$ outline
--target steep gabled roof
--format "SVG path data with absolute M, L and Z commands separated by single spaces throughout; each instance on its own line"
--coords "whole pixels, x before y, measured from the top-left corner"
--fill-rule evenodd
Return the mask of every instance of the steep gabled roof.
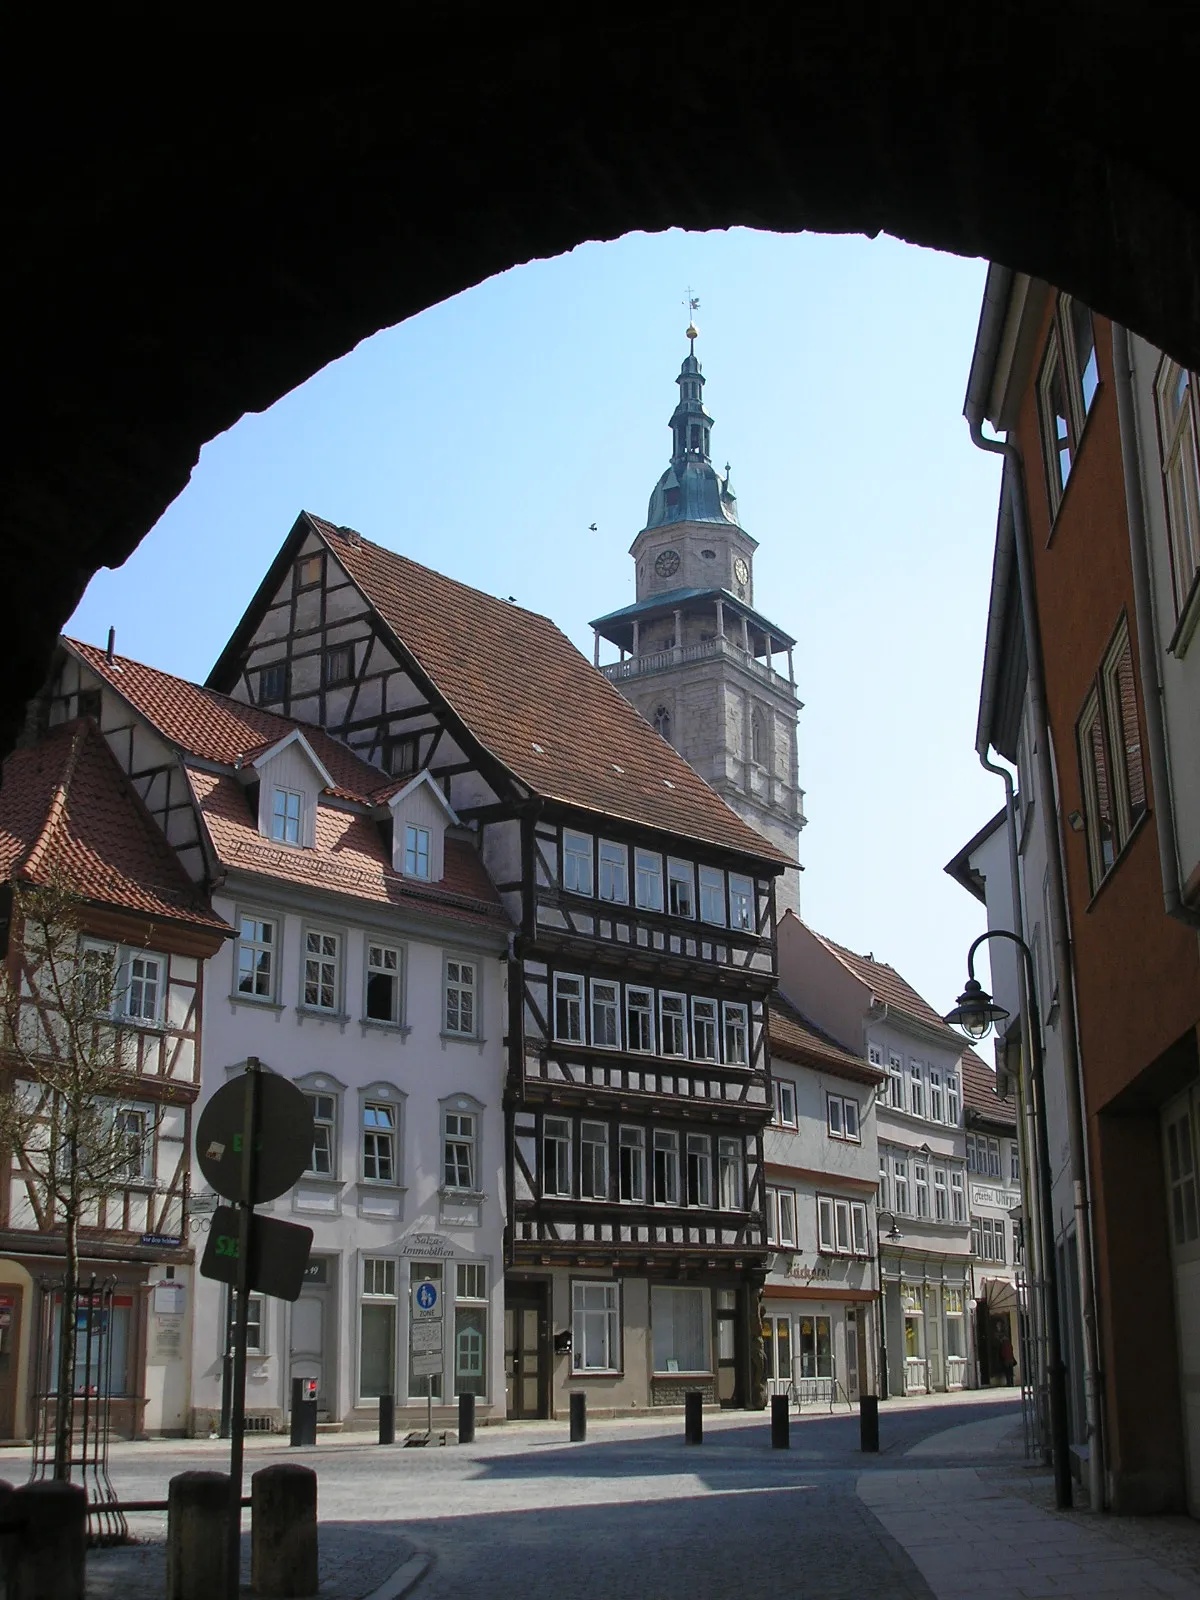
M 963 1053 L 961 1067 L 963 1086 L 963 1103 L 967 1112 L 975 1112 L 980 1119 L 1015 1130 L 1017 1119 L 1015 1102 L 1002 1100 L 996 1095 L 996 1072 L 972 1049 L 968 1046 Z
M 537 796 L 755 858 L 767 867 L 795 865 L 737 815 L 657 733 L 549 619 L 451 579 L 309 513 L 303 513 L 283 551 L 314 531 L 350 576 L 387 629 L 411 656 L 476 742 Z M 226 682 L 277 571 L 274 567 L 209 679 Z
M 849 1051 L 802 1012 L 783 995 L 777 991 L 769 1000 L 769 1030 L 772 1056 L 814 1066 L 860 1081 L 879 1083 L 885 1076 L 883 1069 L 874 1066 L 865 1059 Z
M 45 885 L 59 871 L 84 899 L 101 905 L 224 933 L 231 931 L 184 872 L 168 842 L 127 779 L 95 724 L 86 718 L 58 726 L 35 745 L 12 753 L 5 762 L 0 797 L 0 874 L 5 879 Z
M 874 999 L 945 1035 L 948 1044 L 961 1049 L 962 1040 L 946 1025 L 943 1019 L 895 969 L 888 964 L 877 961 L 870 955 L 862 956 L 811 930 L 841 963 L 870 990 Z

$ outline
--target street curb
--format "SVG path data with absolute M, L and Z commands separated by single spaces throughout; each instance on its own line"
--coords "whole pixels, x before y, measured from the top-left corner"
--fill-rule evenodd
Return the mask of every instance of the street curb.
M 434 1562 L 429 1553 L 417 1553 L 394 1572 L 363 1600 L 401 1600 L 413 1590 Z

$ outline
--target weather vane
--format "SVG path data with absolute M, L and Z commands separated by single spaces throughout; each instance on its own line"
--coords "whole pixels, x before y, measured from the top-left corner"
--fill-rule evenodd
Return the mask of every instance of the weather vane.
M 686 334 L 690 341 L 692 354 L 694 354 L 694 343 L 698 333 L 698 329 L 695 324 L 694 313 L 700 308 L 700 301 L 689 285 L 684 303 L 689 312 L 689 323 Z

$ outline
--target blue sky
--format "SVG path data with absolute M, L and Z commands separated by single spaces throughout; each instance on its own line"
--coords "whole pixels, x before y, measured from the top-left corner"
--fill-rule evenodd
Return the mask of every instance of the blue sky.
M 462 580 L 551 616 L 591 658 L 589 619 L 635 598 L 629 544 L 643 523 L 650 491 L 667 462 L 689 285 L 700 298 L 699 341 L 716 463 L 730 462 L 743 525 L 759 540 L 754 588 L 758 607 L 797 637 L 801 772 L 809 823 L 801 838 L 803 915 L 817 930 L 893 964 L 942 1011 L 961 989 L 967 943 L 983 927 L 983 909 L 945 876 L 941 867 L 1002 803 L 1001 785 L 980 770 L 973 746 L 999 467 L 972 447 L 960 413 L 986 266 L 883 239 L 734 231 L 631 236 L 516 268 L 365 342 L 260 415 L 249 415 L 205 448 L 190 483 L 123 568 L 97 574 L 67 630 L 97 644 L 115 624 L 118 651 L 202 681 L 301 507 L 311 510 Z

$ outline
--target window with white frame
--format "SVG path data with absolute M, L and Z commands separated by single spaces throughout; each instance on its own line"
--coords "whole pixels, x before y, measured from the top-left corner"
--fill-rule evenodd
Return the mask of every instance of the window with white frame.
M 655 1374 L 702 1373 L 709 1371 L 709 1292 L 703 1288 L 654 1285 L 651 1290 L 651 1310 L 653 1365 Z
M 888 1066 L 888 1104 L 894 1109 L 903 1109 L 905 1104 L 903 1074 L 903 1060 L 901 1054 L 889 1051 Z
M 698 1061 L 719 1061 L 717 1033 L 717 1004 L 715 1000 L 692 998 L 693 1056 Z
M 235 964 L 237 992 L 240 997 L 269 1002 L 275 999 L 276 955 L 278 943 L 278 924 L 274 919 L 242 914 L 239 919 Z
M 487 1269 L 483 1263 L 459 1262 L 456 1268 L 456 1295 L 454 1313 L 454 1385 L 456 1394 L 473 1394 L 482 1398 L 487 1392 L 487 1353 L 488 1319 Z
M 859 1107 L 856 1099 L 836 1094 L 827 1093 L 827 1129 L 830 1137 L 855 1142 L 860 1142 L 859 1119 Z
M 774 1122 L 776 1126 L 794 1129 L 798 1126 L 797 1116 L 796 1087 L 792 1080 L 778 1077 L 774 1079 Z
M 777 1243 L 781 1249 L 795 1249 L 797 1245 L 797 1219 L 795 1191 L 789 1188 L 778 1188 L 776 1192 L 777 1220 Z
M 629 899 L 628 872 L 628 852 L 625 844 L 601 839 L 599 843 L 599 900 L 626 905 Z
M 261 1355 L 267 1353 L 265 1334 L 265 1313 L 264 1296 L 251 1294 L 247 1298 L 247 1312 L 246 1349 L 248 1354 Z M 227 1292 L 232 1295 L 232 1288 Z
M 972 1250 L 977 1258 L 990 1263 L 1004 1264 L 1006 1260 L 1006 1218 L 977 1217 L 972 1220 Z
M 622 1125 L 619 1130 L 619 1197 L 623 1202 L 644 1203 L 646 1199 L 646 1137 L 644 1128 Z
M 404 873 L 408 877 L 424 880 L 430 880 L 430 830 L 410 823 L 405 825 Z
M 566 1197 L 572 1196 L 571 1123 L 569 1118 L 547 1115 L 543 1120 L 542 1161 L 542 1191 L 545 1196 Z
M 303 794 L 276 786 L 273 797 L 272 824 L 272 840 L 297 846 L 301 843 Z
M 959 1079 L 957 1074 L 952 1073 L 947 1075 L 946 1088 L 946 1120 L 950 1125 L 958 1127 L 960 1118 L 960 1110 Z
M 445 959 L 445 1004 L 444 1009 L 445 1025 L 444 1032 L 449 1036 L 477 1038 L 477 993 L 479 976 L 477 963 L 455 957 Z
M 477 1119 L 475 1113 L 447 1109 L 443 1114 L 443 1165 L 444 1187 L 449 1190 L 477 1193 L 476 1163 Z
M 1052 517 L 1060 505 L 1099 379 L 1091 311 L 1082 303 L 1062 294 L 1058 300 L 1038 379 L 1038 400 L 1049 501 Z
M 755 932 L 755 889 L 753 880 L 748 877 L 731 873 L 728 880 L 729 888 L 729 906 L 730 926 L 736 930 Z
M 590 835 L 564 830 L 563 835 L 563 887 L 566 891 L 583 896 L 592 897 L 594 890 L 593 865 L 593 840 Z
M 923 1162 L 914 1162 L 914 1183 L 915 1205 L 916 1214 L 918 1218 L 926 1218 L 930 1216 L 928 1166 Z
M 608 1125 L 600 1121 L 580 1120 L 580 1190 L 582 1197 L 607 1201 L 609 1192 Z
M 572 1368 L 577 1373 L 612 1372 L 620 1370 L 620 1348 L 619 1285 L 614 1282 L 599 1282 L 587 1280 L 572 1280 Z
M 635 850 L 635 903 L 638 908 L 655 912 L 663 911 L 663 868 L 662 857 L 658 853 L 639 848 Z
M 133 1185 L 148 1185 L 154 1182 L 154 1116 L 150 1107 L 124 1104 L 114 1107 L 112 1115 L 112 1130 L 115 1143 L 119 1142 L 123 1157 L 119 1174 L 121 1181 Z
M 724 1039 L 724 1059 L 727 1064 L 742 1066 L 748 1065 L 748 1008 L 744 1003 L 724 1002 L 723 1007 Z
M 311 1162 L 308 1171 L 315 1176 L 337 1177 L 337 1099 L 333 1093 L 312 1091 L 306 1094 L 312 1108 L 313 1118 L 313 1141 Z
M 1185 1102 L 1181 1111 L 1165 1119 L 1167 1188 L 1172 1240 L 1176 1249 L 1194 1244 L 1200 1237 L 1200 1196 L 1197 1185 L 1197 1158 L 1190 1106 Z
M 850 1207 L 851 1215 L 851 1246 L 854 1255 L 865 1256 L 869 1254 L 869 1241 L 867 1209 L 863 1202 L 852 1202 Z
M 341 953 L 341 935 L 318 929 L 307 929 L 305 933 L 305 945 L 302 992 L 302 1004 L 307 1009 L 336 1013 L 340 1010 Z
M 909 1214 L 909 1181 L 907 1157 L 898 1154 L 893 1156 L 893 1182 L 896 1213 Z
M 625 992 L 626 1046 L 627 1051 L 642 1053 L 653 1053 L 655 1048 L 654 1033 L 654 994 L 651 989 L 627 985 Z
M 882 1070 L 883 1066 L 883 1053 L 881 1047 L 875 1044 L 869 1043 L 867 1047 L 869 1064 Z
M 923 1063 L 914 1057 L 909 1060 L 909 1110 L 914 1116 L 923 1117 L 925 1113 Z
M 1196 375 L 1164 355 L 1156 380 L 1155 391 L 1158 416 L 1160 457 L 1169 532 L 1171 570 L 1175 618 L 1181 620 L 1200 574 L 1200 456 L 1197 421 L 1200 406 Z
M 879 1156 L 879 1181 L 877 1207 L 880 1211 L 891 1211 L 890 1156 L 882 1149 Z
M 716 926 L 726 926 L 725 875 L 721 869 L 700 865 L 699 870 L 700 900 L 700 917 L 703 922 Z
M 944 1221 L 949 1220 L 947 1170 L 935 1167 L 933 1171 L 934 1212 L 935 1220 Z
M 929 1119 L 940 1122 L 944 1121 L 944 1103 L 941 1072 L 931 1064 L 928 1071 Z
M 1014 1265 L 1022 1265 L 1024 1261 L 1023 1226 L 1021 1219 L 1015 1217 L 1011 1220 L 1012 1244 L 1012 1260 Z
M 661 1054 L 665 1056 L 682 1057 L 687 1055 L 687 1026 L 685 997 L 679 994 L 661 993 L 659 997 L 660 1035 Z
M 816 1200 L 818 1227 L 818 1252 L 828 1254 L 836 1253 L 836 1243 L 834 1227 L 834 1202 L 832 1197 L 818 1195 Z
M 962 1289 L 955 1287 L 943 1287 L 943 1302 L 946 1324 L 946 1355 L 952 1358 L 963 1358 L 966 1353 L 964 1318 L 964 1298 Z
M 965 1187 L 963 1174 L 961 1170 L 953 1170 L 950 1175 L 951 1191 L 951 1215 L 953 1223 L 962 1224 L 966 1219 Z
M 591 979 L 591 1043 L 598 1047 L 619 1049 L 621 1044 L 620 1013 L 620 986 L 616 981 Z
M 656 1204 L 680 1205 L 679 1134 L 673 1130 L 655 1129 L 653 1133 L 653 1199 Z
M 402 1023 L 402 982 L 403 956 L 399 947 L 368 939 L 367 944 L 365 995 L 365 1015 L 368 1020 L 396 1025 Z
M 554 1004 L 554 1035 L 557 1040 L 580 1043 L 584 1041 L 583 1006 L 584 979 L 578 975 L 555 973 L 553 982 Z
M 847 1254 L 851 1252 L 851 1233 L 850 1202 L 842 1199 L 834 1199 L 835 1240 L 838 1253 Z
M 396 1181 L 396 1148 L 397 1118 L 395 1105 L 385 1101 L 367 1100 L 363 1102 L 362 1157 L 362 1173 L 364 1181 L 392 1184 Z
M 718 1175 L 720 1208 L 726 1210 L 743 1210 L 743 1153 L 740 1140 L 733 1137 L 719 1137 L 718 1142 Z
M 360 1310 L 359 1394 L 362 1399 L 369 1399 L 395 1392 L 397 1292 L 397 1262 L 393 1257 L 367 1257 L 362 1259 L 362 1290 Z
M 668 907 L 671 915 L 690 919 L 695 917 L 695 886 L 694 869 L 690 862 L 669 857 L 668 862 Z
M 686 1164 L 687 1204 L 711 1210 L 713 1203 L 711 1141 L 708 1135 L 689 1133 L 686 1137 Z

